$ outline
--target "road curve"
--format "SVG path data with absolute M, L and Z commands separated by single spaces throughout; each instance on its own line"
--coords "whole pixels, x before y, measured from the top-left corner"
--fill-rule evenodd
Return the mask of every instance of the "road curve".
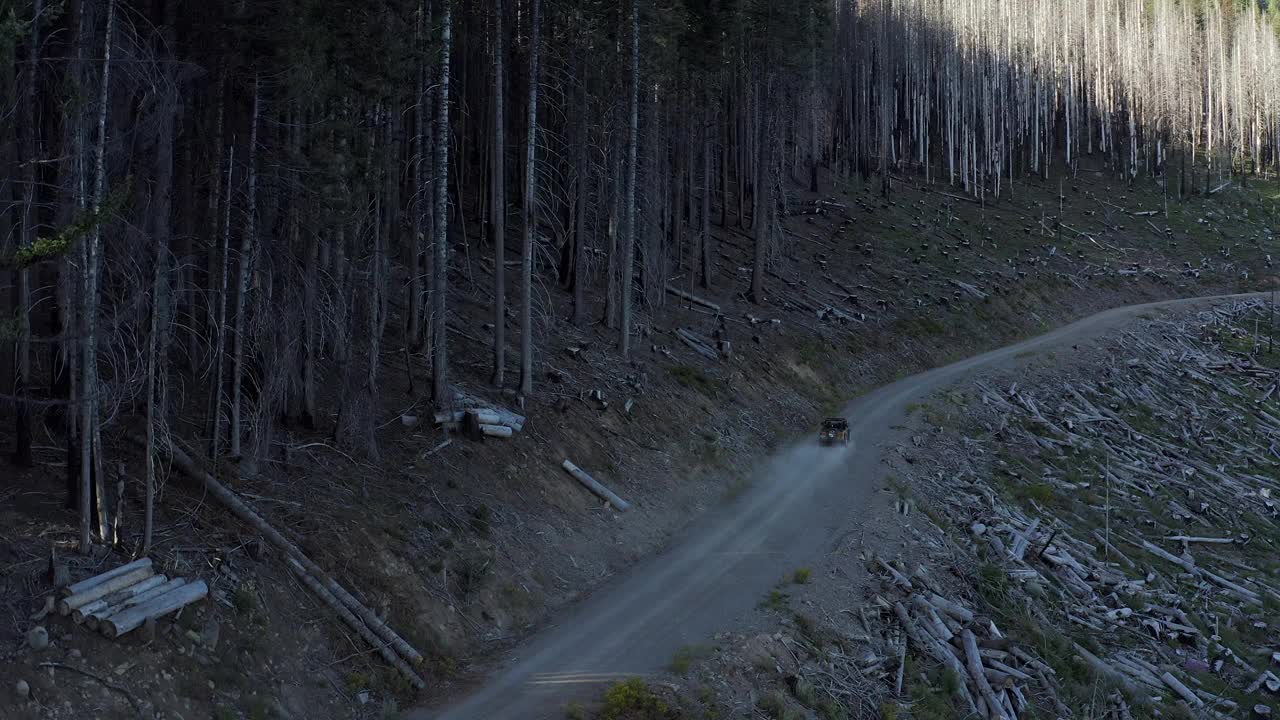
M 858 398 L 844 410 L 851 423 L 851 443 L 845 448 L 819 448 L 808 438 L 779 451 L 756 473 L 750 490 L 722 509 L 708 513 L 688 536 L 663 553 L 643 561 L 565 612 L 513 653 L 499 671 L 473 693 L 448 706 L 416 709 L 407 716 L 414 720 L 538 720 L 563 718 L 567 701 L 597 699 L 601 688 L 622 678 L 663 671 L 681 647 L 704 642 L 718 632 L 733 629 L 735 620 L 754 607 L 783 576 L 825 555 L 848 528 L 856 527 L 869 508 L 884 442 L 905 417 L 906 405 L 978 372 L 1014 367 L 1028 351 L 1047 350 L 1097 337 L 1128 322 L 1144 311 L 1227 299 L 1255 297 L 1253 293 L 1155 302 L 1107 310 L 1031 339 L 900 380 Z

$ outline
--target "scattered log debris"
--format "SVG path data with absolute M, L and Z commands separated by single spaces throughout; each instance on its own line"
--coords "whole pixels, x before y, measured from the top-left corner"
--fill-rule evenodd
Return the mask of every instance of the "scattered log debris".
M 1265 610 L 1280 605 L 1280 584 L 1262 559 L 1278 552 L 1271 536 L 1280 515 L 1271 498 L 1280 491 L 1280 410 L 1275 397 L 1280 371 L 1259 362 L 1270 309 L 1261 300 L 1227 302 L 1187 318 L 1145 318 L 1142 328 L 1115 337 L 1111 365 L 1082 381 L 1051 380 L 1033 390 L 1014 385 L 1003 391 L 981 381 L 974 386 L 983 408 L 974 422 L 983 427 L 964 441 L 972 459 L 990 463 L 996 474 L 987 480 L 981 470 L 950 467 L 919 478 L 948 500 L 944 507 L 957 528 L 962 526 L 1001 575 L 1029 620 L 1080 640 L 1071 646 L 1076 660 L 1121 690 L 1108 700 L 1115 717 L 1129 717 L 1129 702 L 1181 703 L 1197 717 L 1257 716 L 1255 697 L 1271 682 L 1280 693 L 1280 679 L 1254 665 L 1256 657 L 1271 657 L 1276 615 Z M 1040 697 L 1049 708 L 1062 706 L 1061 685 L 1048 661 L 934 586 L 928 575 L 876 558 L 873 567 L 902 599 L 878 598 L 880 609 L 892 612 L 912 639 L 912 647 L 948 667 L 962 679 L 981 717 L 1024 717 L 1026 698 Z

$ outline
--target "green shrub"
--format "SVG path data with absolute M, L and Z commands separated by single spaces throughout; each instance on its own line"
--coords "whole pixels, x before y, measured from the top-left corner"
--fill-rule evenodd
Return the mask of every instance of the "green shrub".
M 807 567 L 803 567 L 795 570 L 793 577 L 793 582 L 796 584 L 807 584 L 811 577 L 811 569 Z
M 615 684 L 606 694 L 603 708 L 600 716 L 602 720 L 674 720 L 677 716 L 666 703 L 655 695 L 642 679 L 634 678 Z

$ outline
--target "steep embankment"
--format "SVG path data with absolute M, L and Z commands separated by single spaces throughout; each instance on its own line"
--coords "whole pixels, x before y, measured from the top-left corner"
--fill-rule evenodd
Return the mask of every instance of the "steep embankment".
M 487 671 L 488 663 L 561 608 L 688 531 L 687 524 L 744 493 L 754 463 L 851 397 L 910 373 L 1033 334 L 1096 310 L 1148 299 L 1206 294 L 1261 284 L 1269 272 L 1267 220 L 1275 217 L 1275 189 L 1264 183 L 1171 205 L 1165 219 L 1156 186 L 1125 189 L 1092 172 L 1062 188 L 1018 184 L 1007 202 L 986 208 L 941 190 L 899 183 L 887 200 L 860 186 L 829 186 L 820 196 L 796 195 L 786 227 L 788 243 L 773 256 L 763 305 L 747 303 L 751 244 L 733 214 L 715 232 L 716 272 L 711 290 L 695 286 L 689 269 L 673 268 L 673 284 L 720 306 L 720 314 L 667 297 L 638 316 L 641 337 L 629 362 L 616 356 L 612 333 L 601 325 L 569 327 L 563 294 L 550 289 L 536 392 L 526 403 L 527 427 L 512 440 L 472 443 L 429 427 L 402 425 L 401 415 L 429 416 L 424 369 L 389 351 L 382 375 L 378 464 L 344 456 L 323 435 L 291 430 L 277 438 L 282 451 L 265 473 L 234 482 L 236 489 L 430 655 L 430 693 L 451 696 Z M 187 573 L 218 566 L 210 584 L 223 640 L 216 651 L 192 652 L 176 666 L 222 667 L 216 689 L 150 674 L 142 695 L 174 694 L 180 706 L 247 708 L 260 702 L 281 704 L 310 717 L 340 717 L 411 700 L 389 669 L 318 618 L 329 617 L 270 553 L 259 555 L 249 533 L 176 478 L 166 486 L 158 523 L 168 529 L 158 557 Z M 455 279 L 454 370 L 463 389 L 487 396 L 489 329 L 485 286 L 472 284 L 463 264 Z M 559 468 L 568 456 L 634 505 L 625 515 L 607 509 Z M 48 552 L 21 510 L 6 527 L 31 527 L 14 539 L 18 559 Z M 727 345 L 713 359 L 694 350 L 675 333 L 682 329 Z M 157 648 L 137 660 L 160 670 L 174 663 L 172 649 Z M 115 657 L 98 645 L 84 646 L 86 658 Z M 15 488 L 47 482 L 37 473 L 17 480 Z M 13 585 L 6 604 L 19 609 L 21 592 Z M 268 685 L 248 687 L 245 677 L 273 677 Z

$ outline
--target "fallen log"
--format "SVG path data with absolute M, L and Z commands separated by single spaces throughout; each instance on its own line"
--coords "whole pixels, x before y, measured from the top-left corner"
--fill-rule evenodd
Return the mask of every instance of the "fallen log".
M 1204 701 L 1202 700 L 1184 684 L 1178 680 L 1170 673 L 1166 671 L 1159 677 L 1163 682 L 1184 700 L 1194 707 L 1199 707 L 1204 705 Z
M 80 607 L 72 609 L 71 616 L 74 623 L 82 624 L 88 616 L 123 602 L 132 597 L 142 594 L 155 587 L 162 585 L 169 580 L 165 575 L 153 575 L 111 594 L 88 603 Z
M 711 309 L 717 313 L 721 312 L 720 305 L 702 298 L 669 285 L 667 285 L 665 290 L 669 293 L 687 301 Z
M 146 620 L 160 617 L 206 597 L 208 590 L 206 583 L 201 579 L 190 583 L 186 583 L 166 593 L 141 604 L 125 610 L 100 622 L 101 632 L 109 639 L 115 639 L 141 626 Z
M 294 543 L 286 538 L 267 522 L 233 492 L 201 468 L 180 448 L 169 441 L 164 445 L 174 465 L 192 477 L 202 482 L 207 491 L 226 506 L 234 515 L 254 528 L 285 553 L 295 558 L 352 612 L 372 628 L 382 640 L 412 664 L 422 664 L 423 656 L 305 555 Z M 138 445 L 146 447 L 146 440 L 136 435 L 129 435 L 130 439 Z
M 987 704 L 989 715 L 993 720 L 1005 720 L 1007 716 L 1004 709 L 1004 705 L 997 697 L 985 674 L 975 635 L 967 628 L 962 631 L 961 638 L 965 653 L 968 673 L 977 687 L 981 696 Z
M 476 422 L 480 425 L 500 425 L 501 421 L 500 414 L 492 410 L 485 410 L 475 409 L 473 410 L 467 410 L 466 414 L 474 416 Z
M 315 577 L 308 572 L 295 558 L 289 558 L 288 563 L 294 574 L 343 620 L 348 626 L 354 630 L 373 647 L 377 649 L 380 655 L 403 675 L 418 689 L 425 688 L 425 681 L 398 655 L 390 648 L 363 622 L 358 618 Z
M 1176 556 L 1149 542 L 1144 540 L 1140 546 L 1148 552 L 1169 562 L 1177 565 L 1183 568 L 1189 573 L 1195 574 L 1197 569 L 1193 561 Z
M 971 623 L 974 619 L 974 615 L 971 611 L 955 602 L 941 596 L 936 593 L 930 593 L 928 600 L 937 608 L 948 615 L 964 623 Z
M 1176 541 L 1186 543 L 1232 544 L 1237 542 L 1232 538 L 1201 537 L 1181 535 L 1170 536 L 1163 538 L 1167 541 Z
M 511 438 L 513 435 L 513 429 L 504 425 L 488 424 L 479 424 L 480 430 L 485 436 L 503 438 Z
M 1078 644 L 1073 642 L 1073 647 L 1076 653 L 1097 673 L 1118 683 L 1125 689 L 1132 693 L 1138 692 L 1138 688 L 1128 675 L 1114 668 Z
M 149 557 L 144 557 L 95 576 L 86 579 L 63 588 L 62 593 L 63 597 L 82 593 L 101 583 L 143 567 L 150 567 L 153 563 Z
M 719 360 L 718 352 L 712 347 L 704 342 L 694 334 L 682 328 L 676 330 L 675 333 L 678 338 L 697 353 L 712 360 Z
M 623 500 L 569 460 L 565 459 L 561 466 L 583 485 L 595 494 L 609 503 L 616 509 L 620 511 L 626 511 L 631 505 Z
M 58 604 L 58 610 L 60 615 L 66 616 L 75 610 L 99 599 L 147 579 L 154 574 L 152 567 L 148 564 L 100 583 L 83 592 L 61 599 Z

